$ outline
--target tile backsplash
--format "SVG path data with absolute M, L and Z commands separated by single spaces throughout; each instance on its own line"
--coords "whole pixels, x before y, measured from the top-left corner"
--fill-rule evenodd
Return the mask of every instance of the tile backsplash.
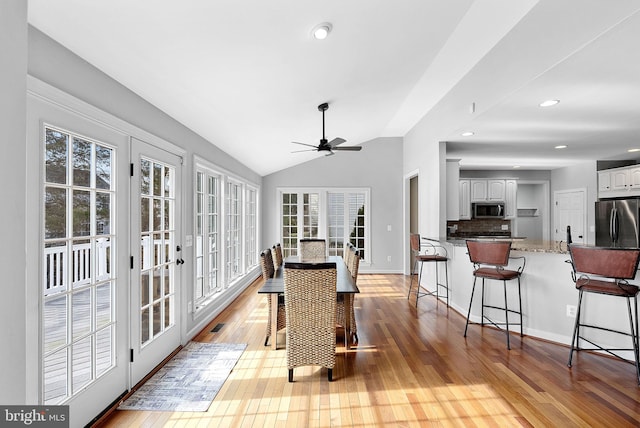
M 447 222 L 447 236 L 450 237 L 462 237 L 461 238 L 473 236 L 511 236 L 511 220 L 493 219 L 470 219 L 472 220 L 450 221 Z

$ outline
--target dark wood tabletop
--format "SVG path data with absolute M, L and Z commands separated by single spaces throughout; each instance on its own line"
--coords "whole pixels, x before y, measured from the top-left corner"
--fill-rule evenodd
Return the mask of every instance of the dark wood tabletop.
M 297 256 L 286 257 L 283 265 L 284 267 L 303 264 L 324 264 L 335 265 L 337 272 L 337 279 L 336 288 L 337 294 L 350 294 L 359 293 L 359 290 L 345 264 L 341 256 L 329 256 L 325 258 L 319 259 L 302 260 Z M 257 292 L 263 294 L 274 293 L 284 293 L 283 267 L 277 269 L 273 278 L 266 280 L 263 286 Z

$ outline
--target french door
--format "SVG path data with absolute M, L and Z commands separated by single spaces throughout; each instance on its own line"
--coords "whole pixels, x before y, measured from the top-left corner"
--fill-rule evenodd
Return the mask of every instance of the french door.
M 180 345 L 180 319 L 179 312 L 181 248 L 177 239 L 180 235 L 181 213 L 181 160 L 179 156 L 132 138 L 131 219 L 131 313 L 130 317 L 131 363 L 131 385 L 135 385 L 168 355 Z

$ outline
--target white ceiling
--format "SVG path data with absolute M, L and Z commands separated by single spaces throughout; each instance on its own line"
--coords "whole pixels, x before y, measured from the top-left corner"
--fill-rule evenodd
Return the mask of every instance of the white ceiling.
M 263 176 L 316 157 L 319 153 L 290 153 L 299 149 L 291 140 L 317 145 L 322 135 L 322 117 L 316 106 L 326 101 L 331 105 L 326 114 L 326 137 L 344 137 L 349 145 L 357 145 L 380 136 L 405 136 L 423 117 L 449 111 L 446 129 L 438 138 L 448 142 L 448 157 L 461 159 L 462 168 L 497 168 L 552 169 L 583 160 L 628 157 L 627 148 L 640 147 L 640 48 L 640 3 L 635 0 L 400 0 L 325 0 L 321 2 L 296 0 L 29 0 L 29 23 Z M 328 20 L 334 29 L 325 41 L 314 40 L 310 34 L 312 27 Z M 536 105 L 547 98 L 560 98 L 560 104 L 544 109 Z M 460 137 L 465 129 L 475 131 L 474 137 Z M 567 150 L 553 150 L 557 144 L 568 144 Z M 344 152 L 336 155 L 358 157 L 358 153 Z

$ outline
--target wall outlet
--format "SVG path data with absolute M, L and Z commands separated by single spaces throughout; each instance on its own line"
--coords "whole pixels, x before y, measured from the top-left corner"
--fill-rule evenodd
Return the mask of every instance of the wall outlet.
M 392 260 L 391 256 L 389 256 L 391 255 L 387 256 L 387 262 L 391 262 Z
M 566 316 L 570 318 L 576 318 L 577 308 L 575 305 L 567 305 L 566 308 Z

